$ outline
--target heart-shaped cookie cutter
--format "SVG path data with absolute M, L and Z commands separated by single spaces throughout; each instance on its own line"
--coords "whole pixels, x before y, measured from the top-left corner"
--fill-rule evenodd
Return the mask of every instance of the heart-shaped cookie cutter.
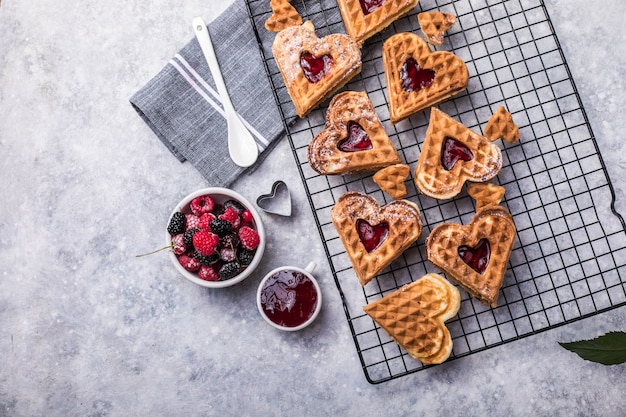
M 290 191 L 286 183 L 280 179 L 274 182 L 270 195 L 268 194 L 260 195 L 256 201 L 257 206 L 266 213 L 275 214 L 288 217 L 291 216 L 291 210 L 292 208 Z

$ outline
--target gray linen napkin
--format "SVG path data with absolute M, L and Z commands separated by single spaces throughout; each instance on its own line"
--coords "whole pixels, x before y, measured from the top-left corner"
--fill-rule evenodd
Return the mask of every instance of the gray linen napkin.
M 156 76 L 130 98 L 130 103 L 163 143 L 181 162 L 188 161 L 205 177 L 211 186 L 228 186 L 246 169 L 235 165 L 229 157 L 227 146 L 227 126 L 218 94 L 205 59 L 195 36 L 169 62 Z M 265 156 L 278 139 L 284 136 L 284 127 L 262 62 L 259 47 L 243 0 L 236 0 L 227 10 L 208 26 L 214 47 L 233 106 L 248 125 L 257 143 L 260 152 L 259 159 L 250 169 L 254 168 Z M 268 32 L 259 35 L 274 37 L 273 33 Z M 294 115 L 285 115 L 291 120 Z

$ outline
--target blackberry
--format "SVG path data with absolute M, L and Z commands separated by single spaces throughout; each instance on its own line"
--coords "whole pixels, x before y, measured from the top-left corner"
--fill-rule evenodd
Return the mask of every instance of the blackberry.
M 220 280 L 225 280 L 230 279 L 234 277 L 239 274 L 240 270 L 240 265 L 237 261 L 233 261 L 225 264 L 219 269 L 219 272 Z
M 236 249 L 240 242 L 239 238 L 236 234 L 232 233 L 233 234 L 228 234 L 220 238 L 219 247 L 222 248 Z
M 246 249 L 241 249 L 238 253 L 237 258 L 241 265 L 245 265 L 245 266 L 249 265 L 252 261 L 254 257 L 255 253 L 255 251 L 251 251 Z
M 222 261 L 227 262 L 227 263 L 233 261 L 237 258 L 235 249 L 226 247 L 220 250 L 219 257 Z
M 192 247 L 193 245 L 193 235 L 201 229 L 195 228 L 185 231 L 183 235 L 183 241 L 188 247 Z
M 221 205 L 217 205 L 217 203 L 212 213 L 217 217 L 225 212 L 225 208 Z
M 223 204 L 224 209 L 229 208 L 229 207 L 234 209 L 238 214 L 241 214 L 246 208 L 238 201 L 232 199 L 227 201 Z
M 217 262 L 220 258 L 220 256 L 216 253 L 214 253 L 210 255 L 203 255 L 196 250 L 194 250 L 193 253 L 193 257 L 199 262 L 203 265 L 207 265 L 208 266 L 213 264 Z
M 183 233 L 185 231 L 186 223 L 186 216 L 181 212 L 175 212 L 172 216 L 168 225 L 167 228 L 168 233 L 173 236 L 179 234 Z
M 227 221 L 222 219 L 216 218 L 210 222 L 211 230 L 219 236 L 222 237 L 232 233 L 233 231 L 232 224 Z

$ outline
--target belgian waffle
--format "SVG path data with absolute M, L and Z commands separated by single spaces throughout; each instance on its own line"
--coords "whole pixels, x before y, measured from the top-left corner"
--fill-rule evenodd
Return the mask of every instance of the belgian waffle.
M 397 199 L 405 197 L 407 193 L 406 186 L 404 182 L 408 176 L 410 171 L 410 166 L 403 164 L 395 164 L 382 169 L 375 173 L 373 177 L 374 182 L 385 192 Z
M 465 90 L 468 84 L 469 74 L 465 62 L 451 52 L 443 51 L 432 52 L 425 40 L 418 35 L 411 33 L 399 33 L 392 36 L 384 42 L 382 52 L 384 69 L 386 77 L 390 115 L 390 119 L 393 125 L 417 112 L 439 103 Z M 416 72 L 422 73 L 430 72 L 434 74 L 424 82 L 419 82 L 414 88 L 407 88 L 407 75 Z
M 450 29 L 456 21 L 456 16 L 449 13 L 435 11 L 433 12 L 425 12 L 419 13 L 417 17 L 420 27 L 430 45 L 442 45 L 444 37 L 444 32 Z
M 325 175 L 372 171 L 400 162 L 400 158 L 376 114 L 373 106 L 365 92 L 357 92 L 347 91 L 338 94 L 332 99 L 327 110 L 325 127 L 310 143 L 308 149 L 308 158 L 311 168 L 320 174 Z M 348 146 L 355 137 L 360 138 L 360 143 Z
M 414 176 L 414 180 L 417 187 L 423 194 L 439 199 L 446 199 L 451 198 L 460 192 L 465 181 L 484 182 L 494 177 L 500 170 L 502 166 L 502 155 L 499 147 L 486 138 L 479 135 L 436 108 L 432 108 L 426 136 L 422 146 Z M 451 139 L 457 141 L 471 153 L 471 160 L 457 160 L 452 167 L 444 166 L 444 157 L 447 145 Z
M 361 284 L 365 285 L 375 277 L 381 270 L 387 266 L 420 237 L 423 228 L 421 214 L 416 204 L 405 200 L 394 200 L 381 208 L 373 197 L 357 192 L 347 192 L 339 198 L 331 210 L 331 219 L 345 248 L 354 270 Z M 381 227 L 386 225 L 387 232 L 375 248 L 368 248 L 359 234 L 358 226 L 362 221 L 371 226 Z
M 463 225 L 451 223 L 444 223 L 434 228 L 426 240 L 427 258 L 452 278 L 472 296 L 488 306 L 496 307 L 499 291 L 502 285 L 508 262 L 516 234 L 516 228 L 511 215 L 505 208 L 499 205 L 483 201 L 482 207 L 475 214 L 468 225 Z M 486 189 L 486 195 L 490 195 L 490 191 Z M 486 199 L 494 201 L 490 196 Z M 474 195 L 481 195 L 480 191 Z M 499 195 L 501 191 L 495 190 Z
M 347 33 L 360 45 L 367 39 L 386 28 L 394 21 L 410 12 L 417 4 L 419 0 L 388 0 L 378 6 L 374 5 L 370 8 L 365 3 L 358 0 L 337 0 Z
M 308 21 L 302 25 L 290 27 L 282 30 L 275 37 L 272 47 L 274 58 L 283 78 L 289 94 L 294 104 L 298 116 L 303 117 L 320 103 L 339 89 L 361 70 L 361 55 L 359 47 L 352 38 L 344 34 L 333 34 L 320 38 L 316 36 L 312 22 Z M 313 82 L 308 79 L 303 68 L 303 58 L 307 54 L 317 60 L 323 60 L 324 70 L 320 79 Z
M 302 18 L 294 7 L 290 4 L 290 0 L 270 0 L 270 6 L 273 12 L 271 16 L 266 20 L 265 25 L 266 29 L 273 32 L 278 32 L 288 27 L 294 26 L 298 26 L 302 24 Z
M 460 308 L 460 295 L 458 289 L 452 285 L 444 278 L 437 274 L 431 273 L 367 305 L 363 309 L 385 332 L 414 358 L 425 364 L 438 364 L 443 362 L 450 356 L 453 346 L 451 335 L 444 322 L 455 316 Z

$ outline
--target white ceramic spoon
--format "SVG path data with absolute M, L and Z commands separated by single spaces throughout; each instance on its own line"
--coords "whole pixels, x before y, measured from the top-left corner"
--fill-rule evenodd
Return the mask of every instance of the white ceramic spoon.
M 242 167 L 247 167 L 251 165 L 256 161 L 258 154 L 258 150 L 257 145 L 249 130 L 245 127 L 235 110 L 228 94 L 217 59 L 213 47 L 209 32 L 205 23 L 201 17 L 197 17 L 192 20 L 193 29 L 205 57 L 215 83 L 226 115 L 228 131 L 228 147 L 230 156 L 234 163 Z

